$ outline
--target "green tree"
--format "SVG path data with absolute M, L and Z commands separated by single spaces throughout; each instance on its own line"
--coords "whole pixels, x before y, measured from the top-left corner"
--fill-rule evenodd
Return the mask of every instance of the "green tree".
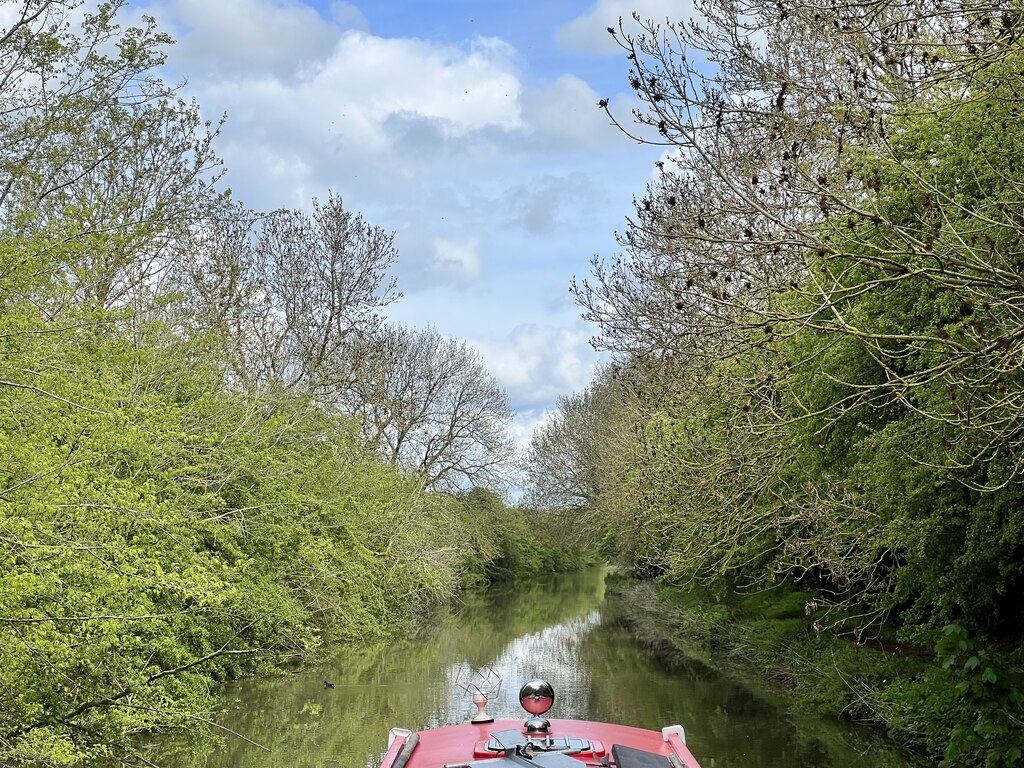
M 72 4 L 25 0 L 0 35 L 0 87 L 8 98 L 0 130 L 0 764 L 92 765 L 146 763 L 133 747 L 141 731 L 208 722 L 213 683 L 308 655 L 333 642 L 366 642 L 406 630 L 432 602 L 450 598 L 472 553 L 451 539 L 463 519 L 460 505 L 403 476 L 363 449 L 358 425 L 309 390 L 338 390 L 328 373 L 346 336 L 374 326 L 374 308 L 394 298 L 381 274 L 394 256 L 388 237 L 344 210 L 334 197 L 311 217 L 285 212 L 255 218 L 215 191 L 214 129 L 150 74 L 167 39 L 151 25 L 121 31 L 113 21 L 122 3 L 106 3 L 74 29 Z M 217 295 L 172 292 L 204 257 L 215 279 L 273 273 L 273 309 L 256 316 L 255 336 L 233 311 L 253 297 L 243 291 Z M 229 209 L 258 222 L 260 239 L 231 241 L 235 251 L 198 250 Z M 269 320 L 294 311 L 288 328 Z
M 963 509 L 982 502 L 957 485 L 984 491 L 1005 487 L 1017 477 L 1019 240 L 1016 117 L 1019 87 L 1018 11 L 931 1 L 866 9 L 852 4 L 821 9 L 806 5 L 747 8 L 711 2 L 704 23 L 655 26 L 636 39 L 612 30 L 633 61 L 631 83 L 645 104 L 636 122 L 655 131 L 651 139 L 675 148 L 623 238 L 627 256 L 613 265 L 595 264 L 594 280 L 575 285 L 577 298 L 603 331 L 602 344 L 626 357 L 672 363 L 678 395 L 667 400 L 666 416 L 648 422 L 643 472 L 653 472 L 669 447 L 664 468 L 636 481 L 665 492 L 655 506 L 672 511 L 653 528 L 682 533 L 681 541 L 697 542 L 696 531 L 717 531 L 720 559 L 744 541 L 761 541 L 745 577 L 757 582 L 788 573 L 829 591 L 829 599 L 851 605 L 863 599 L 877 611 L 898 608 L 927 622 L 951 620 L 950 611 L 969 610 L 967 598 L 915 602 L 929 558 L 912 556 L 924 527 L 963 532 L 974 529 Z M 920 483 L 931 483 L 934 514 L 915 517 L 927 502 L 902 503 Z M 976 575 L 982 548 L 1001 559 L 1017 548 L 992 541 L 969 557 Z M 1014 522 L 999 524 L 999 541 L 1018 541 Z M 709 498 L 711 514 L 683 497 L 697 487 L 691 499 Z M 997 568 L 1009 578 L 997 591 L 1016 584 L 1016 568 Z M 756 45 L 745 36 L 755 25 L 765 40 Z M 994 616 L 990 599 L 976 616 Z M 735 523 L 710 526 L 709 516 Z

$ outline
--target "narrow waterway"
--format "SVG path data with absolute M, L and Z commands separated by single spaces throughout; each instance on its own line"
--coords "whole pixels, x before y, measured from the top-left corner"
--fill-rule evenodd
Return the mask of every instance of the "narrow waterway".
M 379 764 L 390 726 L 420 728 L 466 721 L 476 709 L 459 686 L 473 672 L 490 667 L 503 682 L 488 710 L 494 717 L 524 717 L 516 699 L 520 684 L 531 677 L 544 677 L 556 688 L 556 703 L 549 716 L 613 721 L 650 728 L 676 723 L 684 725 L 689 746 L 704 768 L 905 768 L 908 761 L 867 734 L 835 723 L 787 719 L 775 702 L 696 663 L 666 669 L 633 641 L 628 632 L 607 619 L 603 571 L 596 570 L 544 579 L 544 584 L 524 585 L 468 596 L 458 608 L 438 613 L 421 636 L 405 643 L 341 651 L 325 666 L 284 677 L 232 685 L 223 690 L 218 723 L 225 728 L 216 742 L 191 734 L 148 746 L 147 757 L 163 768 L 371 768 Z

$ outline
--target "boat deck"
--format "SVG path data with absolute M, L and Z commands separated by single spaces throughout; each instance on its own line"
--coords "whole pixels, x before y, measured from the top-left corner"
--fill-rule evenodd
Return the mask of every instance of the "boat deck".
M 700 768 L 697 762 L 685 745 L 681 728 L 668 728 L 666 733 L 628 726 L 591 721 L 550 719 L 550 734 L 531 736 L 531 741 L 566 746 L 570 751 L 546 751 L 540 748 L 531 757 L 513 756 L 514 750 L 501 750 L 525 741 L 521 720 L 500 720 L 489 723 L 468 723 L 398 735 L 391 744 L 382 762 L 382 768 L 510 768 L 534 765 L 538 768 L 582 768 L 581 764 L 595 766 L 606 766 L 610 763 L 618 768 Z

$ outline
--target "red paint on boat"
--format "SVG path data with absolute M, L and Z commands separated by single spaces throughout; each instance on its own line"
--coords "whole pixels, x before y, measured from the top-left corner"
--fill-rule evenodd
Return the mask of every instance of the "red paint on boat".
M 383 759 L 381 768 L 396 768 L 396 764 L 403 752 L 407 755 L 407 761 L 397 768 L 434 768 L 496 757 L 502 753 L 487 749 L 493 734 L 505 731 L 516 731 L 527 737 L 521 720 L 500 720 L 483 724 L 468 723 L 420 731 L 410 736 L 403 733 L 396 734 Z M 646 751 L 670 758 L 673 754 L 678 764 L 673 768 L 701 768 L 685 744 L 680 730 L 670 728 L 662 732 L 628 726 L 591 721 L 552 719 L 550 732 L 542 735 L 530 734 L 529 738 L 539 741 L 546 739 L 582 739 L 589 742 L 589 747 L 572 756 L 582 765 L 589 764 L 593 765 L 606 756 L 616 744 Z M 411 736 L 419 738 L 411 752 L 405 748 Z

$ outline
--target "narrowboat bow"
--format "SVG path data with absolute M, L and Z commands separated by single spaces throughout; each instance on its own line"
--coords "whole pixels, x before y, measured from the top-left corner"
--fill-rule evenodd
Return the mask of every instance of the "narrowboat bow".
M 514 720 L 494 720 L 485 713 L 486 697 L 478 691 L 473 697 L 479 711 L 468 723 L 415 731 L 392 727 L 381 768 L 582 768 L 586 766 L 606 768 L 701 768 L 686 746 L 683 726 L 671 724 L 660 731 L 593 721 L 543 718 L 554 702 L 554 690 L 545 680 L 528 681 L 520 691 L 520 703 L 530 716 L 525 722 Z

